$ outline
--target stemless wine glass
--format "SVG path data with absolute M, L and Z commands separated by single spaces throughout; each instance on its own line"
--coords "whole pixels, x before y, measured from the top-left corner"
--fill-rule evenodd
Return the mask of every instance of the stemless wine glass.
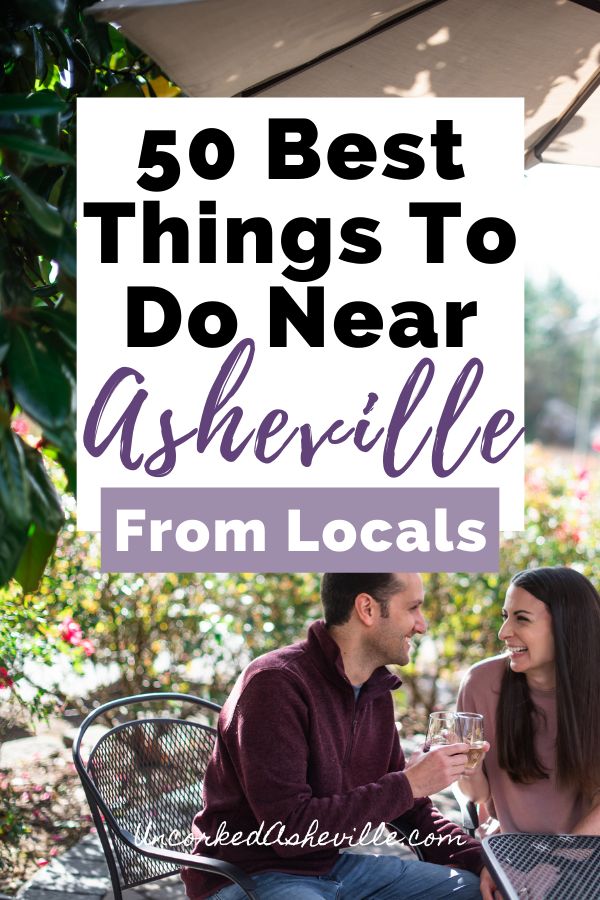
M 456 729 L 459 740 L 469 745 L 469 749 L 467 754 L 468 758 L 466 766 L 467 770 L 476 768 L 484 752 L 484 717 L 480 714 L 466 712 L 456 713 Z
M 456 714 L 447 712 L 432 712 L 429 717 L 428 731 L 425 746 L 428 750 L 431 746 L 456 743 L 459 739 L 457 728 Z

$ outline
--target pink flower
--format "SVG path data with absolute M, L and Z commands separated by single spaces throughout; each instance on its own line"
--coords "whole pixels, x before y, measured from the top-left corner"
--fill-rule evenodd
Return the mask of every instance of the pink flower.
M 24 419 L 17 417 L 11 421 L 11 428 L 13 432 L 23 437 L 29 433 L 29 428 L 27 423 Z
M 89 657 L 93 655 L 95 651 L 95 647 L 93 642 L 87 638 L 81 641 L 80 645 L 84 651 L 86 656 Z
M 60 623 L 59 630 L 60 637 L 67 643 L 69 643 L 74 646 L 80 645 L 82 641 L 82 630 L 79 624 L 74 621 L 71 617 L 67 617 Z
M 14 681 L 10 676 L 7 669 L 4 667 L 0 667 L 0 689 L 6 688 L 10 688 L 14 685 Z
M 47 865 L 48 865 L 49 860 L 43 858 L 39 858 L 35 860 L 38 867 L 43 867 Z
M 597 452 L 600 452 L 600 434 L 598 434 L 593 438 L 592 443 L 592 449 Z

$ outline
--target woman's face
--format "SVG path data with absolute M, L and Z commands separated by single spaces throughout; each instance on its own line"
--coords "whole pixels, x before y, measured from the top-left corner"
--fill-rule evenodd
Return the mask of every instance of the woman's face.
M 504 622 L 499 632 L 499 637 L 505 644 L 510 662 L 510 666 L 513 671 L 526 674 L 528 680 L 540 684 L 554 683 L 554 640 L 552 628 L 552 617 L 546 605 L 524 589 L 516 586 L 510 586 L 507 592 L 502 613 Z

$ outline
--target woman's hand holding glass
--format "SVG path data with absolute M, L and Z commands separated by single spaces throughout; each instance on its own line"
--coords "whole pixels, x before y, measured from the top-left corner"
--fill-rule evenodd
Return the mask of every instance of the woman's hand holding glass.
M 471 800 L 477 803 L 484 803 L 488 801 L 490 793 L 488 780 L 482 766 L 485 755 L 491 747 L 484 737 L 483 715 L 473 713 L 456 713 L 456 730 L 467 747 L 467 761 L 465 769 L 458 782 L 461 792 Z

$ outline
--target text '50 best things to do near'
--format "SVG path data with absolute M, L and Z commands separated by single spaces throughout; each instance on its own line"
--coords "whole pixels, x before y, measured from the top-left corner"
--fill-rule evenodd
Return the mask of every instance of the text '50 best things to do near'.
M 224 99 L 79 101 L 78 356 L 79 528 L 102 531 L 102 567 L 113 571 L 287 570 L 401 570 L 489 571 L 497 568 L 499 531 L 523 526 L 523 278 L 519 228 L 523 198 L 521 100 Z

